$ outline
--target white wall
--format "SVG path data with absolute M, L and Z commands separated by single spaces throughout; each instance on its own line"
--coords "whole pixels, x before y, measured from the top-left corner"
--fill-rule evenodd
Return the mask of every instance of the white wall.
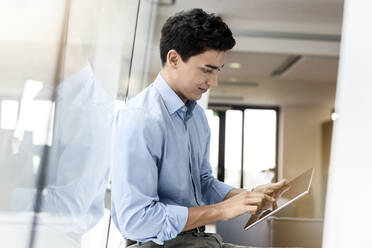
M 299 200 L 296 204 L 297 208 L 294 214 L 299 217 L 319 218 L 323 217 L 323 210 L 324 202 L 322 198 L 323 192 L 322 171 L 322 123 L 330 120 L 331 107 L 322 105 L 287 105 L 283 107 L 281 112 L 283 121 L 282 124 L 282 165 L 283 177 L 290 179 L 295 177 L 307 169 L 311 168 L 315 168 L 315 173 L 313 179 L 310 195 Z
M 346 0 L 345 7 L 343 33 L 340 58 L 338 86 L 337 90 L 336 109 L 340 117 L 335 123 L 331 155 L 331 164 L 329 174 L 329 185 L 327 195 L 327 200 L 323 241 L 323 247 L 371 247 L 372 241 L 371 229 L 372 215 L 370 210 L 372 203 L 372 155 L 371 151 L 372 143 L 372 117 L 371 112 L 372 100 L 371 96 L 372 88 L 371 64 L 372 50 L 372 31 L 371 27 L 372 17 L 372 2 L 363 0 Z

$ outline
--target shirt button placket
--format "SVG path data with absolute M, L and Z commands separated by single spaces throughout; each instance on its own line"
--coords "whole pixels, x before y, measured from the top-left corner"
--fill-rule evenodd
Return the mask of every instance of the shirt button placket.
M 183 120 L 186 132 L 187 130 L 187 107 L 185 106 L 182 108 Z
M 198 206 L 199 204 L 200 206 L 200 201 L 199 201 L 197 192 L 196 188 L 195 179 L 194 181 L 192 170 L 193 172 L 192 163 L 192 152 L 190 139 L 190 135 L 187 129 L 188 146 L 189 158 L 189 162 L 190 176 L 192 181 L 194 194 L 195 200 Z

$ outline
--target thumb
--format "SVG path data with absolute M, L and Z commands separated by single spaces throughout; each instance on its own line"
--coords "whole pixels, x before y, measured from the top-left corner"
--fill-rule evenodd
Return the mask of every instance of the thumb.
M 273 188 L 277 189 L 282 187 L 287 184 L 287 180 L 286 179 L 282 179 L 282 180 L 278 182 L 273 184 L 273 186 L 272 184 Z

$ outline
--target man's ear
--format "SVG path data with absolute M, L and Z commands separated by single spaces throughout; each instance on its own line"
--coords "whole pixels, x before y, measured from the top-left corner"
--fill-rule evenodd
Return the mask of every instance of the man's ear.
M 167 61 L 171 68 L 176 69 L 177 69 L 178 66 L 181 59 L 180 55 L 178 54 L 176 50 L 172 49 L 173 50 L 169 50 L 167 54 Z

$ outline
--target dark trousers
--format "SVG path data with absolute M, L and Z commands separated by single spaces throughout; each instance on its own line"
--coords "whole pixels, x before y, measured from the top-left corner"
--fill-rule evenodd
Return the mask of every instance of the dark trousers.
M 137 247 L 146 248 L 158 247 L 171 248 L 179 248 L 183 247 L 188 248 L 248 248 L 248 246 L 240 246 L 231 244 L 223 243 L 221 236 L 217 234 L 213 233 L 208 233 L 203 232 L 199 233 L 187 233 L 178 235 L 175 239 L 165 241 L 163 245 L 159 245 L 153 242 L 139 243 L 134 244 L 128 247 L 133 248 Z

